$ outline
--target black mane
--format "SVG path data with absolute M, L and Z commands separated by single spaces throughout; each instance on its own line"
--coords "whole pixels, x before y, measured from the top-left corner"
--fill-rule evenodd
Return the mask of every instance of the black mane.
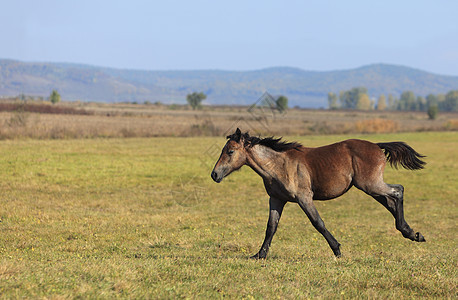
M 281 138 L 268 137 L 263 139 L 256 137 L 249 137 L 249 143 L 250 147 L 251 147 L 257 144 L 265 146 L 270 148 L 274 150 L 274 151 L 281 152 L 293 149 L 299 150 L 297 149 L 302 146 L 300 143 L 296 142 L 290 142 L 282 141 Z
M 234 134 L 227 136 L 228 139 L 233 140 L 240 143 L 240 139 L 243 138 L 245 147 L 252 147 L 258 144 L 272 149 L 278 152 L 283 152 L 289 150 L 294 149 L 298 150 L 302 145 L 297 142 L 290 142 L 282 141 L 282 137 L 278 138 L 270 137 L 262 138 L 254 136 L 250 136 L 247 132 L 242 134 L 239 132 L 234 133 Z

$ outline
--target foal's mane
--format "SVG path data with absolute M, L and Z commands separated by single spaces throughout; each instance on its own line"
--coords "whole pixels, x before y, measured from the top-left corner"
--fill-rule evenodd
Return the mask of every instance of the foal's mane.
M 240 139 L 243 138 L 245 148 L 246 147 L 252 147 L 258 144 L 272 149 L 278 152 L 282 152 L 293 149 L 299 150 L 302 145 L 297 142 L 289 142 L 283 141 L 281 137 L 279 138 L 270 137 L 262 138 L 254 136 L 250 136 L 248 132 L 242 134 L 237 132 L 233 134 L 226 137 L 229 139 L 240 143 Z

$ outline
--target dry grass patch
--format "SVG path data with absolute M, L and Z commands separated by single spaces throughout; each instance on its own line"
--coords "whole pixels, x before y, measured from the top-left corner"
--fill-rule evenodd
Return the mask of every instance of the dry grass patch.
M 29 110 L 19 109 L 0 112 L 0 139 L 32 138 L 43 139 L 60 139 L 110 137 L 146 137 L 169 136 L 223 136 L 239 127 L 254 134 L 271 135 L 295 135 L 383 133 L 457 130 L 456 122 L 458 113 L 441 113 L 436 120 L 429 120 L 425 112 L 377 112 L 310 110 L 291 109 L 282 114 L 271 110 L 248 111 L 248 107 L 206 107 L 199 111 L 192 111 L 183 106 L 177 106 L 172 110 L 172 106 L 150 105 L 83 103 L 63 103 L 58 105 L 35 104 L 43 110 Z M 21 106 L 31 108 L 34 104 L 2 103 L 17 107 Z

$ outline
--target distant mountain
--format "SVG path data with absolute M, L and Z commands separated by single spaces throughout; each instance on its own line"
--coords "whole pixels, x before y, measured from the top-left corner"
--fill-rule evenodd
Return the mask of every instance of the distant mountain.
M 47 97 L 53 89 L 57 89 L 64 100 L 76 100 L 100 102 L 116 102 L 133 101 L 140 102 L 185 103 L 187 94 L 196 91 L 203 91 L 207 96 L 206 104 L 253 104 L 266 90 L 273 95 L 284 95 L 288 97 L 290 106 L 299 106 L 312 108 L 327 107 L 327 92 L 336 92 L 362 86 L 367 88 L 371 97 L 377 97 L 382 94 L 399 96 L 403 91 L 410 90 L 417 95 L 425 96 L 430 93 L 445 93 L 453 89 L 458 89 L 458 76 L 444 76 L 402 66 L 379 64 L 364 66 L 356 69 L 320 72 L 303 70 L 295 68 L 278 67 L 252 71 L 229 71 L 211 70 L 189 71 L 155 71 L 125 70 L 74 64 L 52 63 L 32 63 L 0 59 L 0 96 L 15 96 L 22 94 Z

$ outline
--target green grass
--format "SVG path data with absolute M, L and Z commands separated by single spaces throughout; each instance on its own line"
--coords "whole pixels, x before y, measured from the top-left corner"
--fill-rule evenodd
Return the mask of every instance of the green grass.
M 387 168 L 385 178 L 388 183 L 402 183 L 405 187 L 405 217 L 411 227 L 425 236 L 427 243 L 415 243 L 405 239 L 394 227 L 394 220 L 384 208 L 362 192 L 353 189 L 338 200 L 315 203 L 327 226 L 342 245 L 343 258 L 335 259 L 325 240 L 315 230 L 298 206 L 290 203 L 286 207 L 267 260 L 255 261 L 246 259 L 258 250 L 263 240 L 268 213 L 268 200 L 260 178 L 247 167 L 225 179 L 220 185 L 211 181 L 210 170 L 225 142 L 224 138 L 154 138 L 150 139 L 34 140 L 0 141 L 0 294 L 2 298 L 75 298 L 219 298 L 224 296 L 242 298 L 416 298 L 420 297 L 457 298 L 457 205 L 458 133 L 413 133 L 403 134 L 359 136 L 374 141 L 404 140 L 427 157 L 427 169 L 415 172 Z M 289 137 L 310 146 L 322 145 L 347 138 L 343 136 Z

